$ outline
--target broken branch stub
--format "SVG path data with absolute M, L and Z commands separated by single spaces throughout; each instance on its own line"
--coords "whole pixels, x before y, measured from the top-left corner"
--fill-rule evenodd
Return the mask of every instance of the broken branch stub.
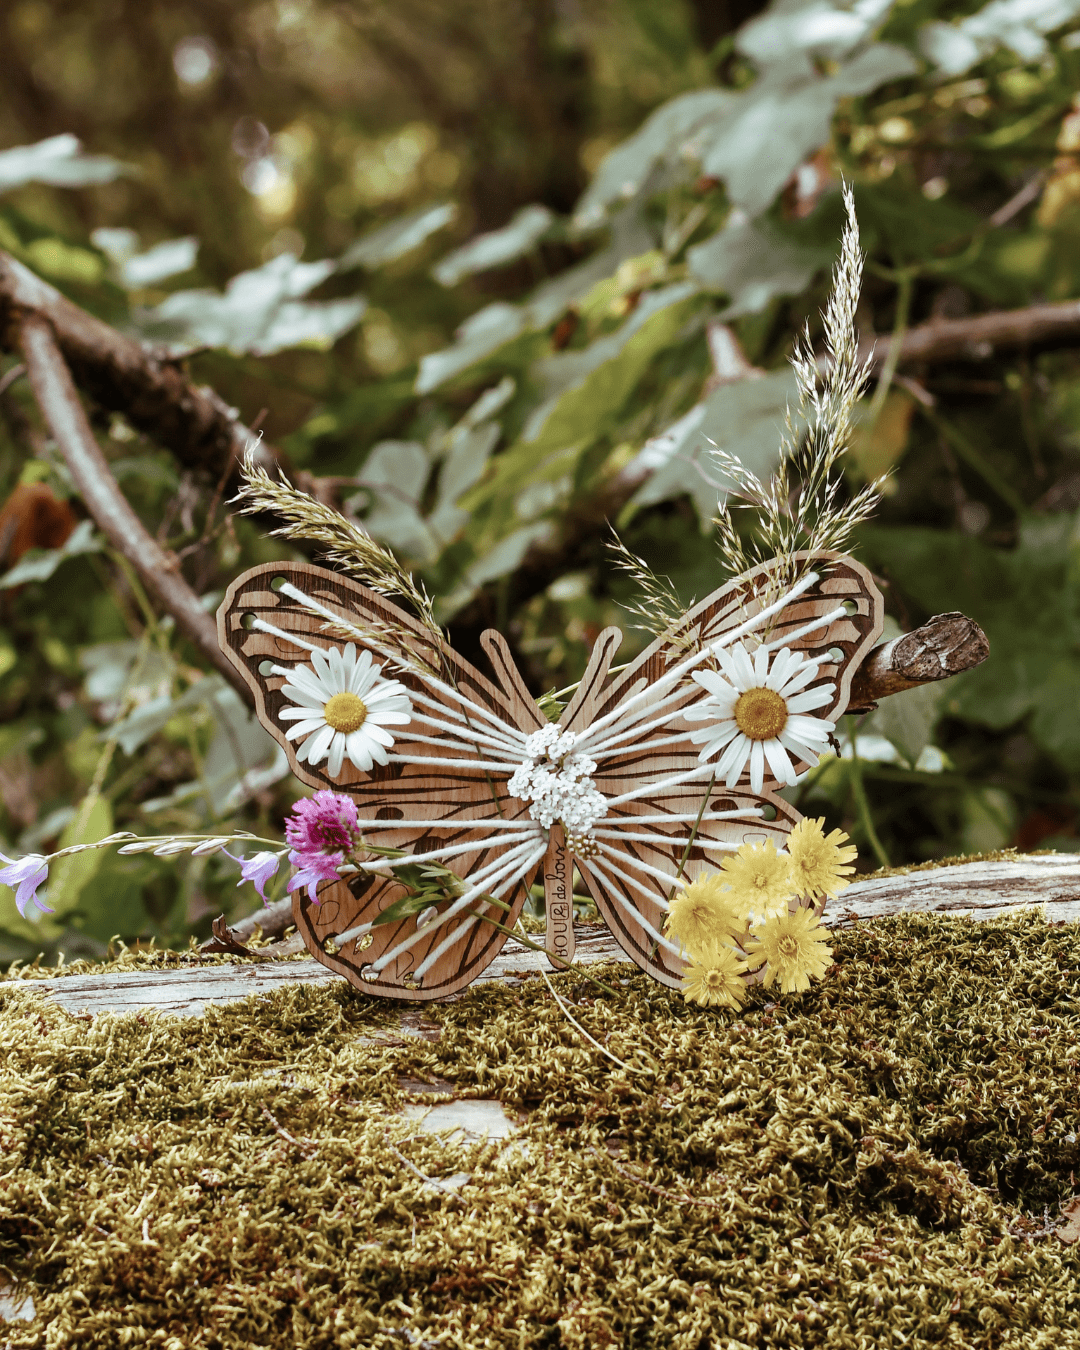
M 935 616 L 919 628 L 875 647 L 853 677 L 849 713 L 867 712 L 883 697 L 924 684 L 939 681 L 974 668 L 989 656 L 989 642 L 978 624 L 958 611 Z

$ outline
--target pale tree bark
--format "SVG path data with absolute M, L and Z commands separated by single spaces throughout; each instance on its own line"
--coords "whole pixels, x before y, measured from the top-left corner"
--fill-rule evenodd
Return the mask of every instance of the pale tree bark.
M 934 914 L 980 921 L 1042 905 L 1047 922 L 1080 923 L 1080 854 L 1055 854 L 966 863 L 859 880 L 827 906 L 823 922 L 833 928 L 906 914 Z M 197 965 L 198 958 L 180 957 L 187 969 L 103 973 L 46 980 L 19 980 L 0 983 L 0 990 L 19 988 L 35 991 L 75 1015 L 146 1009 L 183 1016 L 201 1015 L 206 1005 L 227 1003 L 294 983 L 322 983 L 341 979 L 311 958 L 276 962 Z M 512 939 L 478 981 L 512 982 L 538 974 L 543 957 Z M 578 926 L 576 965 L 628 960 L 605 927 Z M 402 1014 L 403 1020 L 417 1018 L 423 1007 L 412 1003 Z M 452 998 L 467 997 L 467 991 Z

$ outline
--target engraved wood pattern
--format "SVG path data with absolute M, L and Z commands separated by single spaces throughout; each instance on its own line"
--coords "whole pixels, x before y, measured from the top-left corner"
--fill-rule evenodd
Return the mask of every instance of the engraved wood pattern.
M 221 645 L 254 691 L 260 718 L 285 749 L 293 771 L 304 783 L 349 794 L 378 842 L 416 856 L 449 848 L 470 909 L 445 900 L 438 907 L 439 928 L 420 930 L 415 916 L 371 926 L 380 913 L 406 892 L 401 881 L 368 872 L 320 885 L 316 904 L 303 889 L 294 893 L 294 917 L 306 944 L 316 958 L 369 993 L 400 999 L 427 999 L 455 992 L 476 977 L 500 951 L 506 935 L 474 915 L 486 896 L 468 880 L 512 856 L 514 829 L 530 827 L 529 804 L 508 794 L 513 758 L 498 759 L 509 727 L 519 739 L 548 723 L 525 687 L 501 635 L 488 631 L 482 640 L 498 683 L 492 683 L 403 611 L 361 584 L 309 564 L 273 563 L 250 570 L 229 588 L 218 614 Z M 778 848 L 799 817 L 767 777 L 762 793 L 750 792 L 747 772 L 733 790 L 707 776 L 680 710 L 702 695 L 697 684 L 670 682 L 687 656 L 755 619 L 771 564 L 765 564 L 719 590 L 690 610 L 677 630 L 652 644 L 624 673 L 608 674 L 622 634 L 610 628 L 597 639 L 582 683 L 560 719 L 560 727 L 581 734 L 604 718 L 614 723 L 632 706 L 631 732 L 605 752 L 591 781 L 609 803 L 595 837 L 570 846 L 558 821 L 504 901 L 510 910 L 483 909 L 505 927 L 514 925 L 539 869 L 547 901 L 547 948 L 559 969 L 574 956 L 572 898 L 575 869 L 625 952 L 664 985 L 677 986 L 686 962 L 662 933 L 667 899 L 680 881 L 713 867 L 745 838 L 772 839 Z M 385 673 L 405 685 L 428 725 L 396 728 L 392 762 L 364 774 L 346 760 L 336 780 L 320 765 L 301 763 L 281 721 L 286 677 L 270 668 L 303 663 L 307 645 L 343 647 L 349 636 L 326 622 L 348 620 L 379 626 L 382 645 L 400 656 Z M 822 576 L 770 619 L 754 638 L 826 658 L 811 685 L 833 682 L 833 699 L 815 715 L 835 720 L 847 705 L 852 675 L 882 631 L 882 600 L 865 568 L 847 558 L 821 554 L 811 560 Z M 663 725 L 652 725 L 648 714 L 653 686 L 668 677 Z M 302 592 L 324 617 L 308 613 L 295 597 Z M 409 666 L 418 661 L 436 673 L 433 681 Z M 801 631 L 829 616 L 819 631 Z
M 661 983 L 677 987 L 685 963 L 655 940 L 665 912 L 657 902 L 672 892 L 650 869 L 683 872 L 691 880 L 745 839 L 758 843 L 770 839 L 778 849 L 800 815 L 771 789 L 780 786 L 766 774 L 765 791 L 756 795 L 749 790 L 747 769 L 734 791 L 721 781 L 689 782 L 652 797 L 645 796 L 616 809 L 627 816 L 679 815 L 706 807 L 710 814 L 764 808 L 774 819 L 701 822 L 692 847 L 625 839 L 621 867 L 606 859 L 601 868 L 579 859 L 581 877 L 610 928 L 630 957 Z M 809 687 L 832 682 L 836 686 L 832 701 L 814 714 L 835 722 L 847 707 L 853 674 L 883 631 L 883 600 L 866 568 L 846 556 L 800 554 L 823 575 L 756 635 L 813 656 L 833 653 Z M 752 597 L 771 572 L 769 562 L 739 577 L 692 608 L 676 630 L 653 643 L 591 703 L 589 720 L 611 715 L 619 705 L 651 688 L 694 650 L 734 630 L 762 608 Z M 607 798 L 616 798 L 643 782 L 658 781 L 694 769 L 699 747 L 655 743 L 670 740 L 670 724 L 637 737 L 626 754 L 602 763 L 594 781 Z M 820 630 L 790 639 L 808 624 L 843 607 L 847 611 Z M 685 836 L 685 825 L 650 824 L 656 835 Z M 683 704 L 690 704 L 701 692 L 692 684 L 684 689 Z M 810 767 L 802 760 L 794 765 L 798 774 Z
M 380 829 L 377 842 L 420 855 L 437 842 L 453 846 L 475 841 L 476 849 L 454 858 L 454 870 L 465 877 L 497 859 L 499 851 L 474 822 L 499 815 L 512 820 L 527 816 L 527 805 L 506 793 L 506 777 L 457 766 L 452 758 L 435 773 L 425 766 L 392 764 L 363 774 L 346 760 L 340 778 L 331 780 L 324 765 L 301 764 L 279 715 L 286 701 L 280 691 L 286 678 L 268 673 L 270 663 L 293 666 L 306 656 L 283 639 L 251 628 L 251 616 L 265 619 L 281 630 L 331 645 L 319 620 L 282 596 L 275 583 L 284 578 L 344 617 L 356 612 L 394 626 L 404 645 L 437 669 L 442 661 L 459 690 L 475 703 L 514 723 L 524 718 L 531 729 L 542 716 L 533 704 L 499 690 L 447 646 L 437 647 L 426 629 L 383 597 L 340 575 L 305 563 L 273 563 L 251 569 L 229 587 L 218 614 L 220 643 L 255 692 L 259 718 L 287 752 L 292 772 L 307 785 L 346 793 L 354 799 L 361 820 L 460 821 L 460 827 L 434 835 L 422 828 Z M 334 951 L 325 946 L 335 935 L 364 924 L 405 893 L 400 881 L 368 875 L 319 885 L 314 905 L 303 888 L 293 893 L 293 911 L 297 927 L 313 956 L 366 992 L 399 999 L 430 999 L 462 989 L 495 958 L 507 938 L 489 923 L 475 923 L 435 963 L 418 989 L 411 975 L 447 936 L 440 930 L 414 944 L 372 983 L 363 974 L 380 956 L 411 935 L 414 918 L 378 926 Z M 531 877 L 526 877 L 510 897 L 511 910 L 497 917 L 506 928 L 516 923 L 528 894 Z M 431 749 L 402 735 L 394 748 L 405 754 Z M 416 676 L 400 669 L 390 672 L 415 694 L 421 687 Z M 494 651 L 506 650 L 500 635 L 491 635 Z

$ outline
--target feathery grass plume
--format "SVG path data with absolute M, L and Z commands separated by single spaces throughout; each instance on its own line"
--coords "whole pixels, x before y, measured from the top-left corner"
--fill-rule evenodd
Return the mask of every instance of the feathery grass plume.
M 658 637 L 670 635 L 683 621 L 688 609 L 693 607 L 694 600 L 688 606 L 684 606 L 669 578 L 655 573 L 644 560 L 629 549 L 613 528 L 612 538 L 606 541 L 616 567 L 630 576 L 638 587 L 639 598 L 636 602 L 622 606 L 630 613 L 643 621 L 632 625 L 636 629 L 649 632 Z M 683 642 L 691 641 L 691 635 L 683 635 Z
M 728 501 L 720 505 L 716 519 L 722 562 L 736 576 L 775 556 L 780 563 L 760 599 L 767 604 L 798 580 L 802 569 L 794 555 L 800 551 L 843 551 L 856 527 L 873 513 L 880 499 L 885 476 L 868 485 L 844 504 L 837 501 L 843 478 L 833 470 L 851 442 L 855 408 L 869 378 L 871 356 L 859 363 L 855 316 L 861 289 L 863 263 L 852 189 L 845 184 L 844 200 L 847 216 L 828 305 L 823 316 L 828 363 L 819 389 L 819 371 L 807 327 L 797 341 L 791 361 L 800 393 L 796 411 L 788 410 L 779 467 L 767 483 L 717 446 L 709 454 L 719 470 L 734 485 L 728 493 L 756 512 L 753 541 L 748 546 L 738 532 Z
M 420 622 L 441 642 L 445 637 L 434 616 L 431 597 L 389 550 L 380 545 L 356 523 L 282 479 L 274 480 L 255 460 L 253 446 L 246 453 L 242 469 L 243 485 L 230 504 L 240 503 L 241 514 L 272 513 L 286 523 L 270 532 L 275 536 L 290 539 L 307 539 L 321 546 L 321 557 L 381 595 L 403 599 L 411 606 Z

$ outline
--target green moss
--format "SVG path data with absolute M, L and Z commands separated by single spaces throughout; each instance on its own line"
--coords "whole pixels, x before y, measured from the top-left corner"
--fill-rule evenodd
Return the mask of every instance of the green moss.
M 169 1350 L 266 1347 L 655 1347 L 665 1350 L 893 1346 L 1080 1350 L 1080 1253 L 1049 1231 L 1080 1167 L 1080 930 L 1027 915 L 981 923 L 921 915 L 866 924 L 835 936 L 837 967 L 812 993 L 776 1004 L 759 988 L 740 1015 L 696 1009 L 626 966 L 608 969 L 621 994 L 594 999 L 573 971 L 555 981 L 585 1028 L 640 1073 L 620 1071 L 570 1028 L 541 982 L 475 989 L 457 1002 L 423 1008 L 439 1039 L 402 1035 L 401 1010 L 343 986 L 295 987 L 185 1021 L 141 1015 L 72 1019 L 26 986 L 0 1000 L 0 1268 L 35 1300 L 39 1320 L 3 1328 L 12 1348 L 150 1344 Z M 496 1097 L 525 1120 L 520 1147 L 453 1147 L 396 1115 L 416 1080 L 452 1080 L 461 1096 Z M 472 1180 L 454 1195 L 428 1187 L 403 1159 L 429 1178 L 469 1171 Z

